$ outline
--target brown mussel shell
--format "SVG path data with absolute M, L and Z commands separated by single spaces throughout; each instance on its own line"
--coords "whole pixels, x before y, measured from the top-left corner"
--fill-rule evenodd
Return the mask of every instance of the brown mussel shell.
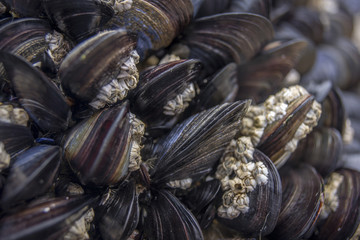
M 172 42 L 174 38 L 182 32 L 183 28 L 190 23 L 193 13 L 193 7 L 190 0 L 170 0 L 165 2 L 156 0 L 134 0 L 132 3 L 131 8 L 118 13 L 109 23 L 110 27 L 114 28 L 125 27 L 126 30 L 137 35 L 137 47 L 136 49 L 142 59 L 149 53 L 149 50 L 158 50 L 161 48 L 167 47 Z
M 314 229 L 316 221 L 319 216 L 323 202 L 323 181 L 321 177 L 311 165 L 303 165 L 298 168 L 284 168 L 279 171 L 282 185 L 282 200 L 281 209 L 278 220 L 276 224 L 276 227 L 271 235 L 272 239 L 294 239 L 308 238 Z
M 33 147 L 17 156 L 12 162 L 10 167 L 9 174 L 6 180 L 4 188 L 2 192 L 1 200 L 1 204 L 3 208 L 6 206 L 12 205 L 22 200 L 27 200 L 39 195 L 45 193 L 52 184 L 57 174 L 60 164 L 60 148 L 57 146 L 42 145 Z
M 84 120 L 75 126 L 71 130 L 66 136 L 64 141 L 63 150 L 64 159 L 66 159 L 83 184 L 92 183 L 99 185 L 111 185 L 116 183 L 126 176 L 128 172 L 131 136 L 130 125 L 129 106 L 129 102 L 124 102 L 123 104 L 107 109 L 98 112 L 88 119 Z
M 257 186 L 254 191 L 248 193 L 249 201 L 249 210 L 245 213 L 241 213 L 238 217 L 231 219 L 223 218 L 217 215 L 217 219 L 226 226 L 238 232 L 242 237 L 261 237 L 270 234 L 274 229 L 280 212 L 282 192 L 281 182 L 279 174 L 275 166 L 270 159 L 259 150 L 255 149 L 253 156 L 254 161 L 263 163 L 268 170 L 268 180 L 266 184 L 260 185 Z
M 273 161 L 275 165 L 279 168 L 287 161 L 287 158 L 284 158 L 286 150 L 285 151 L 285 146 L 294 136 L 297 130 L 304 120 L 311 107 L 314 100 L 314 97 L 309 94 L 300 97 L 290 104 L 286 113 L 281 119 L 274 122 L 273 124 L 267 125 L 262 136 L 258 145 L 258 149 L 262 151 L 266 155 Z
M 337 170 L 333 173 L 338 175 L 343 179 L 337 189 L 336 195 L 339 201 L 336 210 L 332 210 L 329 214 L 326 219 L 320 220 L 315 233 L 314 239 L 326 239 L 330 240 L 341 239 L 353 239 L 352 237 L 359 237 L 357 228 L 359 227 L 360 219 L 360 174 L 358 171 L 342 168 Z M 325 205 L 328 197 L 325 190 Z M 357 230 L 357 235 L 354 235 Z

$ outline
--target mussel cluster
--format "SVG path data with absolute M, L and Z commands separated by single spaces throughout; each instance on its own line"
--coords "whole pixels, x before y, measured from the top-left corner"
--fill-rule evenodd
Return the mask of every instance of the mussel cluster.
M 0 239 L 102 239 L 106 240 L 129 239 L 165 239 L 360 239 L 360 122 L 360 0 L 42 0 L 0 0 Z

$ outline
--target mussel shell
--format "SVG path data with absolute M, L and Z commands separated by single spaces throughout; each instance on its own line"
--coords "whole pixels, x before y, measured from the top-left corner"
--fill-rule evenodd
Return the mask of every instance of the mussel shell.
M 0 220 L 0 235 L 1 239 L 42 239 L 45 235 L 47 239 L 59 239 L 73 224 L 80 217 L 89 209 L 94 202 L 96 198 L 92 198 L 88 196 L 82 196 L 78 197 L 64 197 L 54 198 L 37 204 L 29 205 L 27 208 L 20 211 L 4 217 Z
M 311 235 L 316 223 L 316 221 L 319 216 L 323 202 L 323 181 L 321 177 L 311 165 L 303 165 L 297 169 L 293 168 L 285 168 L 280 170 L 280 174 L 282 186 L 282 201 L 280 214 L 277 222 L 276 227 L 271 235 L 271 239 L 296 239 L 307 238 Z
M 35 123 L 39 126 L 41 130 L 55 132 L 66 129 L 68 126 L 68 121 L 71 115 L 69 107 L 59 89 L 42 73 L 22 58 L 6 52 L 0 52 L 0 61 L 3 63 L 20 103 Z
M 271 24 L 268 19 L 256 14 L 242 13 L 223 13 L 197 19 L 189 28 L 185 35 L 184 43 L 191 49 L 190 58 L 200 59 L 204 65 L 207 74 L 211 74 L 220 68 L 231 62 L 241 64 L 247 61 L 259 51 L 262 45 L 273 37 L 274 32 Z
M 248 108 L 250 101 L 239 101 L 232 103 L 227 103 L 219 105 L 192 116 L 176 126 L 172 130 L 168 135 L 159 140 L 155 146 L 153 153 L 155 160 L 151 165 L 150 172 L 152 183 L 162 185 L 171 181 L 191 178 L 192 179 L 201 177 L 210 172 L 231 140 L 236 136 L 238 125 Z
M 32 18 L 22 18 L 10 22 L 0 27 L 0 49 L 6 51 L 12 52 L 22 56 L 29 61 L 36 57 L 38 54 L 42 53 L 46 50 L 47 46 L 45 39 L 45 35 L 51 32 L 52 30 L 48 21 L 42 19 Z
M 60 164 L 60 148 L 57 146 L 42 145 L 33 147 L 17 156 L 12 162 L 9 173 L 1 197 L 1 204 L 3 208 L 6 206 L 14 204 L 22 200 L 27 200 L 39 195 L 45 193 L 52 184 L 57 174 Z
M 331 240 L 338 239 L 350 239 L 353 235 L 358 227 L 360 222 L 360 208 L 359 204 L 360 200 L 360 174 L 358 171 L 342 168 L 335 171 L 334 173 L 340 174 L 343 178 L 342 182 L 338 188 L 337 193 L 339 200 L 339 204 L 336 210 L 331 212 L 327 218 L 323 221 L 320 221 L 317 231 L 313 239 L 327 239 Z
M 189 84 L 194 84 L 195 80 L 200 76 L 202 64 L 197 60 L 193 59 L 187 60 L 180 60 L 167 63 L 157 66 L 152 69 L 142 73 L 140 76 L 138 88 L 134 90 L 133 97 L 132 95 L 133 110 L 148 126 L 161 125 L 166 125 L 167 122 L 174 118 L 174 116 L 168 116 L 164 114 L 164 107 L 168 101 L 175 99 L 177 95 L 182 93 Z
M 90 118 L 84 120 L 75 126 L 65 137 L 63 148 L 63 153 L 64 157 L 68 162 L 83 184 L 92 183 L 99 185 L 109 185 L 114 184 L 121 180 L 128 172 L 131 135 L 130 129 L 129 102 L 124 102 L 123 104 L 97 112 Z
M 247 213 L 242 213 L 237 217 L 233 219 L 222 218 L 217 216 L 218 220 L 225 225 L 235 230 L 245 237 L 254 237 L 265 236 L 269 234 L 274 230 L 280 211 L 281 206 L 282 190 L 280 176 L 275 166 L 269 158 L 259 150 L 255 149 L 253 156 L 254 161 L 258 162 L 259 161 L 263 163 L 269 171 L 268 180 L 266 184 L 256 186 L 255 190 L 249 193 L 248 192 L 249 200 L 249 209 Z
M 296 64 L 301 57 L 303 52 L 307 45 L 306 41 L 293 39 L 295 40 L 283 41 L 274 41 L 265 46 L 262 52 L 250 61 L 244 64 L 239 66 L 238 73 L 238 79 L 239 89 L 237 99 L 243 99 L 250 98 L 256 103 L 262 103 L 269 95 L 274 94 L 286 86 L 285 77 Z M 272 44 L 279 44 L 279 46 L 267 49 L 267 46 L 271 47 Z
M 88 0 L 44 0 L 43 2 L 44 8 L 49 19 L 64 33 L 70 38 L 75 41 L 78 42 L 85 39 L 96 32 L 110 20 L 114 13 L 111 8 L 106 6 L 105 4 L 101 4 L 100 1 Z
M 61 64 L 59 71 L 59 75 L 61 80 L 61 84 L 65 92 L 71 96 L 81 101 L 90 102 L 96 97 L 101 88 L 112 80 L 112 75 L 116 76 L 121 70 L 116 68 L 117 61 L 121 60 L 121 57 L 129 55 L 130 51 L 134 49 L 136 43 L 134 37 L 122 29 L 117 29 L 119 30 L 104 32 L 88 39 L 75 47 L 66 57 Z
M 341 135 L 344 133 L 345 129 L 346 117 L 347 117 L 345 107 L 342 98 L 342 92 L 338 87 L 334 86 L 329 90 L 329 91 L 326 97 L 322 102 L 322 110 L 323 108 L 322 114 L 319 121 L 319 125 L 323 126 L 337 129 L 340 133 Z
M 227 102 L 234 102 L 238 90 L 237 77 L 237 65 L 234 63 L 230 63 L 209 77 L 197 82 L 201 91 L 195 98 L 188 108 L 190 112 L 194 113 L 199 112 L 224 103 Z
M 267 126 L 266 127 L 258 145 L 258 149 L 260 150 L 272 160 L 278 168 L 284 164 L 287 159 L 283 159 L 283 155 L 285 151 L 284 147 L 294 136 L 297 130 L 302 123 L 305 119 L 306 115 L 310 109 L 315 98 L 309 94 L 308 95 L 304 95 L 295 100 L 288 108 L 287 112 L 282 118 Z
M 23 150 L 28 148 L 32 146 L 34 143 L 34 139 L 33 137 L 30 129 L 26 127 L 20 125 L 8 123 L 1 121 L 0 122 L 0 141 L 4 144 L 6 152 L 12 156 L 16 155 L 17 154 Z
M 196 219 L 192 214 L 176 197 L 166 190 L 154 190 L 151 192 L 153 197 L 150 205 L 144 205 L 142 220 L 142 228 L 147 239 L 152 239 L 163 240 L 167 239 L 178 240 L 203 239 L 202 231 Z
M 343 147 L 343 143 L 342 138 L 338 130 L 331 128 L 319 127 L 321 128 L 316 128 L 303 140 L 299 142 L 299 145 L 295 152 L 293 153 L 291 158 L 296 158 L 288 160 L 290 162 L 296 159 L 297 162 L 304 162 L 309 164 L 313 166 L 318 172 L 322 177 L 326 177 L 327 175 L 335 170 L 335 168 L 339 166 L 341 162 L 341 158 Z
M 208 228 L 211 224 L 216 215 L 215 200 L 216 196 L 220 190 L 221 184 L 219 180 L 214 179 L 210 181 L 205 182 L 198 186 L 194 188 L 186 195 L 185 199 L 185 203 L 192 212 L 197 219 L 202 229 Z
M 193 14 L 193 7 L 190 0 L 170 0 L 166 2 L 155 0 L 136 0 L 132 2 L 131 8 L 119 13 L 112 21 L 113 28 L 125 27 L 130 32 L 134 33 L 138 36 L 137 41 L 137 47 L 136 49 L 142 59 L 149 53 L 149 50 L 158 50 L 161 48 L 167 47 L 172 42 L 174 38 L 182 32 L 183 28 L 189 24 Z
M 139 219 L 139 209 L 138 196 L 136 190 L 135 182 L 131 181 L 132 182 L 125 182 L 116 189 L 111 189 L 110 197 L 104 196 L 106 200 L 101 202 L 95 210 L 95 214 L 98 219 L 98 224 L 99 230 L 103 239 L 108 240 L 123 239 L 127 239 L 130 235 L 135 229 L 138 223 Z

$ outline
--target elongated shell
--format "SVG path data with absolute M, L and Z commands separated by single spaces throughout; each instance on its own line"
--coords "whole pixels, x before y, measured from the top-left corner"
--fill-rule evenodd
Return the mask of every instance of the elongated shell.
M 180 60 L 160 65 L 142 74 L 141 73 L 139 87 L 135 91 L 133 98 L 134 110 L 137 115 L 148 125 L 155 125 L 164 124 L 180 114 L 185 110 L 196 95 L 195 82 L 199 76 L 201 71 L 201 65 L 198 60 L 190 59 L 188 60 Z
M 7 153 L 11 156 L 13 156 L 17 154 L 21 151 L 30 147 L 34 144 L 34 139 L 31 132 L 29 128 L 20 125 L 8 123 L 1 121 L 0 122 L 0 142 L 4 143 L 4 148 Z
M 71 115 L 69 107 L 60 91 L 44 74 L 22 58 L 7 52 L 0 52 L 0 61 L 3 63 L 16 94 L 21 104 L 35 123 L 44 131 L 48 131 L 55 132 L 66 129 L 68 126 L 68 121 Z
M 58 169 L 60 165 L 60 148 L 57 146 L 42 145 L 40 146 L 36 146 L 28 150 L 17 156 L 12 163 L 9 174 L 2 192 L 1 203 L 2 206 L 6 206 L 14 204 L 19 201 L 23 200 L 27 200 L 46 192 L 53 182 L 57 174 Z
M 109 31 L 100 33 L 80 44 L 69 53 L 63 61 L 59 70 L 59 74 L 64 91 L 71 96 L 83 102 L 89 103 L 95 100 L 94 105 L 95 108 L 101 108 L 108 104 L 114 103 L 124 98 L 129 90 L 135 87 L 138 81 L 138 73 L 135 65 L 138 60 L 137 54 L 132 51 L 136 44 L 135 39 L 122 29 L 114 31 Z
M 89 208 L 94 203 L 95 199 L 88 196 L 83 196 L 79 197 L 62 197 L 50 199 L 40 203 L 31 205 L 20 211 L 4 217 L 0 220 L 0 237 L 5 240 L 14 239 L 40 239 L 45 236 L 49 239 L 58 239 L 71 227 L 73 223 L 83 215 Z
M 138 196 L 136 192 L 135 182 L 131 181 L 132 182 L 124 182 L 119 188 L 115 189 L 110 189 L 108 193 L 103 196 L 103 200 L 100 202 L 99 206 L 96 210 L 96 215 L 99 220 L 99 228 L 101 235 L 103 239 L 108 240 L 124 239 L 128 238 L 135 229 L 138 223 L 139 219 L 139 209 Z
M 214 165 L 219 159 L 228 144 L 238 131 L 237 127 L 248 107 L 250 103 L 249 101 L 240 101 L 232 103 L 227 103 L 219 105 L 192 116 L 173 128 L 170 133 L 156 144 L 153 154 L 155 161 L 151 164 L 152 168 L 150 171 L 152 184 L 168 184 L 174 187 L 184 187 L 189 186 L 194 179 L 201 177 L 212 171 Z
M 196 219 L 186 207 L 171 193 L 165 190 L 154 190 L 152 192 L 153 198 L 150 205 L 144 207 L 142 221 L 143 229 L 145 234 L 148 239 L 152 239 L 165 240 L 165 239 L 180 240 L 203 239 L 202 231 Z
M 273 233 L 270 235 L 274 239 L 295 239 L 308 238 L 314 229 L 316 221 L 319 216 L 323 202 L 323 181 L 321 177 L 311 165 L 305 165 L 297 169 L 293 169 L 283 168 L 280 172 L 282 187 L 282 202 L 280 214 Z
M 139 152 L 140 150 L 139 143 L 133 143 L 139 140 L 139 134 L 133 129 L 137 127 L 132 125 L 133 119 L 129 112 L 129 103 L 126 102 L 121 105 L 101 111 L 95 114 L 90 118 L 83 121 L 74 127 L 66 137 L 63 147 L 64 158 L 68 161 L 70 165 L 79 178 L 84 184 L 89 183 L 94 183 L 100 185 L 110 185 L 118 182 L 128 174 L 129 167 L 133 170 L 137 169 L 139 164 Z M 132 150 L 136 152 L 131 153 Z M 140 126 L 142 129 L 144 126 Z

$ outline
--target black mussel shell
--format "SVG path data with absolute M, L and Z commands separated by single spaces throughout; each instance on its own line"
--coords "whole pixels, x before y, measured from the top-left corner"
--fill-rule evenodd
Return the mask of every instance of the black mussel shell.
M 128 31 L 137 34 L 137 45 L 136 49 L 142 59 L 148 54 L 150 50 L 157 50 L 169 46 L 173 39 L 181 33 L 185 26 L 186 26 L 190 23 L 193 13 L 193 7 L 190 0 L 169 0 L 165 2 L 156 0 L 140 0 L 136 1 L 132 1 L 132 4 L 130 8 L 118 13 L 110 22 L 113 28 L 125 27 Z
M 24 126 L 8 123 L 1 121 L 0 122 L 0 140 L 4 145 L 6 152 L 12 156 L 13 156 L 26 149 L 30 147 L 34 144 L 34 139 L 33 137 L 30 129 Z
M 46 239 L 59 239 L 73 224 L 79 218 L 89 209 L 96 199 L 88 196 L 78 196 L 76 197 L 63 197 L 53 198 L 36 204 L 30 205 L 26 208 L 18 212 L 3 217 L 0 221 L 0 238 L 5 240 L 24 239 L 43 239 L 46 235 Z
M 191 25 L 186 33 L 183 41 L 190 49 L 190 58 L 200 59 L 204 65 L 207 74 L 211 74 L 220 68 L 231 62 L 241 64 L 247 61 L 255 55 L 259 51 L 263 44 L 272 39 L 274 32 L 271 24 L 269 20 L 259 15 L 244 13 L 223 13 L 198 19 Z
M 294 239 L 308 238 L 314 229 L 316 221 L 319 216 L 323 202 L 323 181 L 321 177 L 314 168 L 309 165 L 303 165 L 297 169 L 293 168 L 284 168 L 280 170 L 280 174 L 282 186 L 282 201 L 280 214 L 274 230 L 270 237 L 273 239 Z
M 341 162 L 341 158 L 343 147 L 343 143 L 341 135 L 337 129 L 333 128 L 319 127 L 321 128 L 316 128 L 303 140 L 299 142 L 299 145 L 294 153 L 293 153 L 289 162 L 295 161 L 308 163 L 314 167 L 322 177 L 325 177 L 332 172 L 339 166 Z
M 330 240 L 341 239 L 354 239 L 358 238 L 358 231 L 360 220 L 360 174 L 358 171 L 342 168 L 337 170 L 330 175 L 330 178 L 334 178 L 335 184 L 329 183 L 333 185 L 328 192 L 329 178 L 325 188 L 325 204 L 323 208 L 325 210 L 328 204 L 333 205 L 332 201 L 337 201 L 335 208 L 331 207 L 327 214 L 326 218 L 319 221 L 318 228 L 314 235 L 314 239 L 326 239 Z
M 60 148 L 57 146 L 41 145 L 33 147 L 17 156 L 12 162 L 9 173 L 2 192 L 1 203 L 3 207 L 14 204 L 22 200 L 27 200 L 39 195 L 45 193 L 52 184 L 57 174 L 60 164 Z
M 235 136 L 238 130 L 238 125 L 248 108 L 250 101 L 240 101 L 232 103 L 227 103 L 219 105 L 192 116 L 173 128 L 171 132 L 156 143 L 153 153 L 153 162 L 148 164 L 151 166 L 150 172 L 151 178 L 153 184 L 166 184 L 171 181 L 182 180 L 190 180 L 190 182 L 211 172 L 215 164 L 218 160 L 228 144 Z
M 221 185 L 217 179 L 216 179 L 202 183 L 191 190 L 186 196 L 184 201 L 188 207 L 192 212 L 197 219 L 202 229 L 208 228 L 211 224 L 216 215 L 215 200 L 216 196 L 220 190 Z
M 195 98 L 193 103 L 189 108 L 190 111 L 195 113 L 227 102 L 234 102 L 238 90 L 237 77 L 237 65 L 234 63 L 230 63 L 221 69 L 211 76 L 202 80 L 203 81 L 198 81 L 200 92 Z
M 139 84 L 138 88 L 134 90 L 132 100 L 134 113 L 140 117 L 148 126 L 165 125 L 172 119 L 183 112 L 195 96 L 196 92 L 194 83 L 201 73 L 202 66 L 198 60 L 190 59 L 188 60 L 180 60 L 167 63 L 157 66 L 152 69 L 145 72 L 140 75 Z M 170 101 L 175 103 L 174 108 L 167 108 Z M 190 88 L 191 84 L 191 89 L 189 95 L 183 92 Z M 180 97 L 179 101 L 176 100 Z
M 157 240 L 163 240 L 167 239 L 176 240 L 195 239 L 199 240 L 203 239 L 202 231 L 196 219 L 193 215 L 176 197 L 166 190 L 153 190 L 151 202 L 149 205 L 144 205 L 142 212 L 141 223 L 146 239 Z
M 22 56 L 30 62 L 39 54 L 42 54 L 46 50 L 47 46 L 45 39 L 45 35 L 51 32 L 52 30 L 49 23 L 46 20 L 34 18 L 23 18 L 21 19 L 17 19 L 6 24 L 0 27 L 0 49 L 6 51 Z
M 43 10 L 42 5 L 43 0 L 4 0 L 3 3 L 9 8 L 13 15 L 23 17 L 37 17 L 41 15 Z
M 134 181 L 122 183 L 118 188 L 114 189 L 110 189 L 109 192 L 104 194 L 103 199 L 95 210 L 95 215 L 98 219 L 98 225 L 101 236 L 103 239 L 108 240 L 127 239 L 135 229 L 138 223 L 139 219 L 139 209 L 138 196 L 136 192 L 136 186 Z
M 44 8 L 49 19 L 64 33 L 71 39 L 77 42 L 85 39 L 91 35 L 95 33 L 111 19 L 114 13 L 112 9 L 104 4 L 99 3 L 102 1 L 88 0 L 43 0 Z
M 247 212 L 241 212 L 236 218 L 231 219 L 219 216 L 219 208 L 217 219 L 226 226 L 235 230 L 245 237 L 260 237 L 265 236 L 271 233 L 275 227 L 280 212 L 281 204 L 282 190 L 280 176 L 275 166 L 270 159 L 259 150 L 255 149 L 253 153 L 253 161 L 260 162 L 268 169 L 267 182 L 264 184 L 258 184 L 254 190 L 246 193 L 249 200 L 249 208 Z
M 107 109 L 98 112 L 88 119 L 84 120 L 75 126 L 66 136 L 64 140 L 63 151 L 64 157 L 68 162 L 83 184 L 92 183 L 99 185 L 109 185 L 114 184 L 124 178 L 128 172 L 130 150 L 131 144 L 131 135 L 129 109 L 129 102 L 124 102 L 123 104 Z
M 68 127 L 68 123 L 71 113 L 69 107 L 59 89 L 42 73 L 22 58 L 7 52 L 0 52 L 0 60 L 4 65 L 17 97 L 18 97 L 20 103 L 35 123 L 39 126 L 41 130 L 55 132 L 66 129 Z
M 307 45 L 306 41 L 294 39 L 287 41 L 275 41 L 268 43 L 260 53 L 250 61 L 244 64 L 239 66 L 238 73 L 238 79 L 239 89 L 237 99 L 243 99 L 250 98 L 256 103 L 262 103 L 268 96 L 277 92 L 288 85 L 285 78 L 290 71 L 296 64 L 301 57 L 303 51 Z
M 134 37 L 130 35 L 123 29 L 119 29 L 115 31 L 109 31 L 100 33 L 88 39 L 75 47 L 66 57 L 61 64 L 59 71 L 59 75 L 61 80 L 61 84 L 65 92 L 69 95 L 83 102 L 91 102 L 97 95 L 103 86 L 109 83 L 113 78 L 113 76 L 117 76 L 121 71 L 117 65 L 119 61 L 123 61 L 123 57 L 128 56 L 134 48 L 136 43 Z

